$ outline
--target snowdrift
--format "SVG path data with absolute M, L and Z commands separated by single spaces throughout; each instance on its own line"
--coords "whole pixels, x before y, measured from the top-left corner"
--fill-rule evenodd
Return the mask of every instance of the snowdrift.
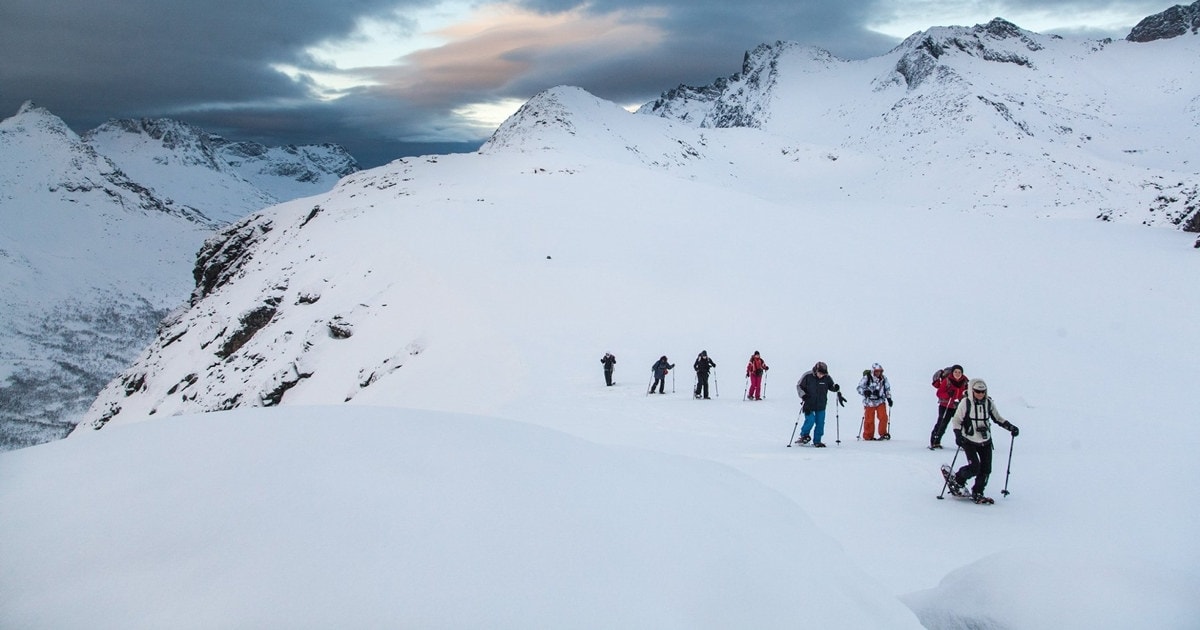
M 792 501 L 728 467 L 687 458 L 595 444 L 546 429 L 492 418 L 387 409 L 314 407 L 301 409 L 240 411 L 139 424 L 107 432 L 96 440 L 69 440 L 0 457 L 0 557 L 0 626 L 29 628 L 402 627 L 439 628 L 785 628 L 803 625 L 850 628 L 919 628 L 914 616 L 898 601 L 878 592 Z

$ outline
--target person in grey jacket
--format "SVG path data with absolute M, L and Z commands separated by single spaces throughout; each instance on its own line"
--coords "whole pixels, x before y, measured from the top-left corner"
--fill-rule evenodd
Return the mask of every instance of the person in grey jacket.
M 970 497 L 977 503 L 994 503 L 984 493 L 992 468 L 993 445 L 991 431 L 992 422 L 1009 431 L 1015 438 L 1019 433 L 1019 429 L 999 414 L 992 399 L 988 394 L 987 384 L 981 379 L 972 379 L 969 386 L 969 395 L 960 402 L 951 420 L 956 442 L 965 452 L 968 462 L 951 476 L 947 465 L 943 467 L 949 489 L 956 496 L 965 496 L 965 486 L 968 479 L 975 478 Z

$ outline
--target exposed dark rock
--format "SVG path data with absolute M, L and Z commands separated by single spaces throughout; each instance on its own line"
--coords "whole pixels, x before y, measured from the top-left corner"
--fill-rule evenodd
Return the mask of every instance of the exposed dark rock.
M 312 220 L 322 212 L 322 208 L 318 205 L 313 207 L 313 208 L 310 212 L 302 222 L 299 227 L 302 228 L 308 224 Z
M 345 339 L 350 338 L 353 334 L 353 325 L 342 316 L 339 315 L 334 317 L 328 324 L 328 328 L 331 336 L 336 339 Z
M 280 404 L 286 392 L 293 388 L 303 380 L 312 376 L 313 372 L 304 370 L 293 361 L 288 367 L 274 376 L 270 382 L 260 394 L 260 400 L 263 406 L 274 406 Z
M 198 253 L 193 275 L 196 285 L 191 297 L 191 305 L 195 304 L 237 275 L 253 257 L 253 249 L 273 228 L 272 222 L 257 215 L 253 215 L 223 230 L 215 236 L 207 240 Z
M 173 395 L 178 392 L 194 385 L 198 380 L 198 375 L 195 373 L 191 373 L 178 383 L 172 386 L 168 393 L 169 395 Z
M 225 360 L 246 344 L 255 334 L 269 323 L 277 311 L 276 307 L 264 304 L 239 317 L 239 327 L 228 336 L 224 343 L 215 353 L 219 357 Z
M 1127 41 L 1142 43 L 1182 36 L 1190 33 L 1194 35 L 1200 32 L 1200 0 L 1190 5 L 1176 5 L 1160 13 L 1147 17 L 1138 23 L 1126 37 Z

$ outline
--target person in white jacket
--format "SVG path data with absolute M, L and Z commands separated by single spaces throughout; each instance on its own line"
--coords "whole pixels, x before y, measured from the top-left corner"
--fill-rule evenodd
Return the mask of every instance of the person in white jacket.
M 878 363 L 874 363 L 870 371 L 865 371 L 863 376 L 857 388 L 858 393 L 863 397 L 864 414 L 862 439 L 868 441 L 877 440 L 890 440 L 888 408 L 893 404 L 890 383 L 884 373 L 883 367 Z M 876 438 L 876 429 L 878 421 L 878 438 Z
M 981 379 L 972 379 L 969 386 L 969 395 L 961 400 L 951 420 L 956 442 L 965 452 L 968 462 L 951 476 L 948 467 L 942 468 L 950 491 L 957 496 L 965 496 L 964 491 L 967 479 L 975 478 L 970 497 L 977 503 L 994 503 L 984 493 L 992 469 L 993 449 L 991 430 L 992 421 L 1009 431 L 1015 438 L 1019 433 L 1019 429 L 1000 415 L 988 393 L 987 384 Z

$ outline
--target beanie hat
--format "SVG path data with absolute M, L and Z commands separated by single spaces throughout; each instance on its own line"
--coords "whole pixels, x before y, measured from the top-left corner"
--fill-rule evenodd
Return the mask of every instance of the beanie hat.
M 874 370 L 883 371 L 883 368 L 880 363 L 877 362 L 872 364 L 872 368 L 873 372 Z

